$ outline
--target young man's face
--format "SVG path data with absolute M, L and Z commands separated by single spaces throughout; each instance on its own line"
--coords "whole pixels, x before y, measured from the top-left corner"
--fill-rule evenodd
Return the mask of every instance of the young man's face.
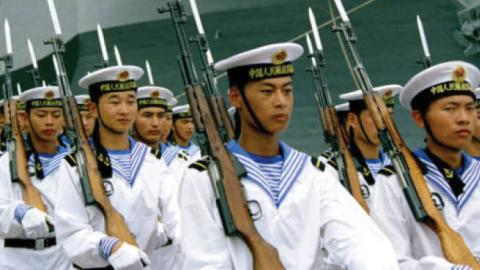
M 62 108 L 32 108 L 27 115 L 28 119 L 27 120 L 29 124 L 30 134 L 33 140 L 37 140 L 44 143 L 56 143 L 57 141 L 58 135 L 62 130 L 64 123 L 63 112 Z
M 173 123 L 174 127 L 174 131 L 175 137 L 177 137 L 186 142 L 190 140 L 193 135 L 194 129 L 194 127 L 193 118 L 180 118 L 182 119 L 178 119 Z
M 476 125 L 477 115 L 473 98 L 465 95 L 455 95 L 438 99 L 430 104 L 425 114 L 425 118 L 435 138 L 443 144 L 455 149 L 461 150 L 470 143 Z M 412 114 L 417 125 L 422 128 L 425 128 L 425 124 L 420 115 L 420 112 L 414 111 Z
M 162 131 L 166 121 L 165 114 L 165 109 L 158 107 L 147 107 L 139 110 L 135 122 L 135 129 L 141 140 L 148 144 L 154 144 L 160 142 L 162 135 Z
M 291 77 L 278 77 L 247 83 L 244 89 L 246 98 L 258 120 L 266 131 L 271 134 L 276 134 L 286 129 L 292 114 L 293 104 L 294 99 L 293 94 L 292 81 Z M 245 103 L 240 96 L 239 89 L 233 89 L 230 93 L 230 99 L 233 106 L 239 108 L 240 114 L 248 126 L 256 130 L 260 130 L 255 121 L 249 113 Z
M 102 124 L 106 126 L 106 128 L 115 133 L 120 134 L 126 134 L 132 126 L 137 114 L 137 103 L 135 91 L 126 91 L 124 92 L 116 92 L 102 95 L 99 99 L 97 106 L 98 116 L 101 120 Z
M 162 126 L 161 142 L 163 142 L 163 143 L 167 141 L 169 135 L 173 125 L 172 114 L 172 112 L 167 112 L 165 115 L 165 119 L 163 127 Z
M 87 136 L 90 137 L 93 131 L 93 130 L 95 123 L 96 117 L 94 112 L 92 111 L 81 111 L 80 113 L 82 120 L 83 125 L 85 129 L 86 133 Z
M 364 143 L 364 144 L 368 144 L 373 146 L 377 146 L 381 143 L 378 136 L 378 131 L 368 110 L 363 110 L 359 113 L 349 113 L 348 117 L 349 125 L 353 128 L 354 132 L 354 137 L 355 141 L 360 141 Z

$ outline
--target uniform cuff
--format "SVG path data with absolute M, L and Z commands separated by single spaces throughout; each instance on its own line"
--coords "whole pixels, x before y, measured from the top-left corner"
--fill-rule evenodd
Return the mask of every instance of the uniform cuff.
M 105 237 L 101 239 L 99 243 L 99 252 L 100 256 L 106 260 L 108 260 L 108 257 L 111 255 L 113 247 L 119 240 L 117 238 L 111 237 Z
M 24 217 L 27 211 L 32 208 L 32 206 L 24 204 L 20 204 L 18 205 L 17 205 L 14 212 L 14 216 L 17 221 L 21 224 Z

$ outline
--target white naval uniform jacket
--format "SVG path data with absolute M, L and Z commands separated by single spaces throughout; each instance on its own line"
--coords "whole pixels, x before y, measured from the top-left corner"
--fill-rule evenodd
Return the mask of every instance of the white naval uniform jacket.
M 175 232 L 178 225 L 178 206 L 173 200 L 172 181 L 175 181 L 164 162 L 150 153 L 150 148 L 141 143 L 137 142 L 133 150 L 138 153 L 132 161 L 133 170 L 136 177 L 132 187 L 114 168 L 112 177 L 104 180 L 105 189 L 112 205 L 123 217 L 128 227 L 129 231 L 133 234 L 138 246 L 150 256 L 154 250 L 158 249 L 167 242 L 169 238 L 175 240 Z M 59 186 L 60 192 L 56 206 L 57 232 L 59 241 L 72 261 L 77 265 L 83 268 L 96 268 L 108 266 L 108 261 L 102 258 L 99 253 L 99 241 L 106 236 L 105 222 L 104 217 L 100 210 L 92 204 L 86 207 L 76 165 L 72 167 L 67 161 L 63 160 L 59 170 L 59 176 L 63 180 Z M 163 224 L 158 221 L 161 216 Z M 136 147 L 142 147 L 139 151 Z
M 71 263 L 63 250 L 57 240 L 57 245 L 40 250 L 36 250 L 23 248 L 4 248 L 0 249 L 0 269 L 24 270 L 35 269 L 54 269 L 56 270 L 71 269 Z M 0 159 L 0 238 L 4 239 L 11 238 L 26 238 L 22 225 L 14 218 L 14 212 L 17 205 L 26 203 L 22 199 L 22 190 L 19 183 L 11 183 L 9 163 L 9 154 L 5 153 Z M 48 213 L 51 218 L 56 231 L 56 222 L 54 218 L 54 206 L 57 199 L 58 189 L 58 183 L 60 179 L 57 167 L 64 155 L 60 154 L 50 160 L 50 168 L 44 168 L 45 178 L 39 179 L 34 175 L 29 176 L 33 185 L 37 188 L 41 195 L 43 201 L 47 208 Z M 34 166 L 30 161 L 29 168 Z M 56 233 L 52 233 L 53 238 Z
M 390 239 L 394 246 L 402 270 L 449 270 L 454 266 L 444 258 L 438 238 L 434 232 L 422 223 L 416 222 L 407 202 L 396 175 L 385 170 L 379 174 L 376 196 L 373 207 L 372 216 L 379 226 Z M 415 153 L 428 171 L 424 176 L 431 192 L 433 200 L 450 227 L 462 235 L 465 242 L 475 256 L 480 259 L 480 187 L 478 183 L 480 179 L 480 162 L 463 153 L 463 160 L 464 166 L 463 173 L 458 175 L 465 184 L 464 191 L 457 200 L 444 178 L 439 172 L 437 168 L 425 154 L 422 149 Z
M 160 150 L 160 156 L 174 176 L 174 201 L 178 203 L 178 194 L 181 181 L 186 170 L 189 164 L 189 160 L 190 158 L 187 152 L 174 145 L 163 145 L 162 143 Z M 168 245 L 156 250 L 151 257 L 152 265 L 152 269 L 164 270 L 165 269 L 172 270 L 181 269 L 183 264 L 183 256 L 180 245 L 180 226 L 176 226 L 178 230 L 175 232 L 177 244 Z
M 376 168 L 372 168 L 367 161 L 367 166 L 369 166 L 369 170 L 366 172 L 361 172 L 357 167 L 357 174 L 359 181 L 362 195 L 370 209 L 374 199 L 376 192 L 376 182 L 378 181 L 377 172 Z M 317 158 L 322 162 L 325 163 L 327 168 L 332 171 L 332 172 L 337 179 L 339 179 L 338 172 L 338 168 L 336 163 L 333 159 L 330 152 L 327 151 L 323 153 Z M 372 173 L 375 180 L 373 184 L 367 182 L 364 176 L 364 173 Z M 383 155 L 381 159 L 384 166 L 390 165 L 390 160 L 382 151 L 381 154 Z
M 255 163 L 234 140 L 227 145 L 248 171 L 247 178 L 241 179 L 247 201 L 257 201 L 258 205 L 252 203 L 248 204 L 254 216 L 256 229 L 265 240 L 277 248 L 283 265 L 289 270 L 326 269 L 323 260 L 324 255 L 321 246 L 322 239 L 332 261 L 351 270 L 381 270 L 398 269 L 393 250 L 387 239 L 368 216 L 330 173 L 321 170 L 313 165 L 310 157 L 281 143 L 284 155 L 284 162 L 282 175 L 284 186 L 280 191 L 279 199 L 276 203 L 265 187 Z M 182 220 L 182 247 L 186 256 L 184 269 L 229 269 L 244 270 L 253 269 L 252 255 L 246 245 L 239 237 L 227 237 L 224 232 L 216 204 L 213 190 L 207 171 L 190 168 L 186 173 L 181 188 L 180 196 Z
M 202 156 L 201 149 L 197 145 L 192 142 L 190 142 L 188 148 L 186 150 L 190 157 L 190 162 L 193 162 L 201 158 Z

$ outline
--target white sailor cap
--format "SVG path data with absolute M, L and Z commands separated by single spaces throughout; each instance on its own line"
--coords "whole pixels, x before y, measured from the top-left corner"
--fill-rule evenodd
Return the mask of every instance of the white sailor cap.
M 18 95 L 16 95 L 11 98 L 15 101 L 17 101 L 17 111 L 21 111 L 25 110 L 25 104 L 21 102 L 20 103 L 20 99 Z M 4 99 L 1 99 L 0 102 L 0 114 L 4 114 L 4 107 L 3 109 L 4 103 Z
M 100 69 L 86 75 L 80 79 L 79 84 L 80 87 L 89 90 L 89 94 L 93 101 L 96 101 L 101 95 L 113 92 L 133 91 L 137 91 L 137 80 L 141 78 L 144 73 L 142 68 L 135 66 L 128 65 L 126 66 L 114 66 Z
M 395 98 L 394 98 L 397 94 L 401 92 L 402 86 L 394 84 L 386 85 L 375 87 L 373 89 L 373 93 L 379 95 L 383 98 L 384 102 L 387 107 L 393 107 L 395 103 Z M 363 94 L 362 90 L 357 90 L 339 95 L 340 99 L 345 100 L 349 102 L 349 111 L 356 112 L 361 111 L 366 109 L 366 105 L 364 101 Z
M 174 107 L 172 112 L 172 116 L 174 120 L 182 118 L 188 118 L 192 117 L 192 116 L 189 105 L 187 104 L 188 105 L 183 105 Z
M 137 93 L 137 97 L 138 109 L 149 107 L 161 107 L 167 109 L 167 103 L 169 99 L 173 98 L 172 92 L 168 89 L 163 87 L 153 86 L 144 86 L 138 88 Z
M 335 109 L 337 113 L 345 112 L 349 112 L 350 108 L 350 104 L 347 102 L 343 103 L 342 103 L 335 106 Z
M 480 87 L 477 87 L 474 91 L 475 96 L 478 101 L 480 98 Z
M 350 103 L 348 102 L 343 103 L 339 104 L 334 107 L 336 111 L 338 117 L 340 121 L 340 122 L 344 122 L 347 116 L 350 111 Z
M 172 96 L 171 98 L 167 100 L 167 106 L 168 104 L 167 111 L 168 112 L 172 112 L 173 108 L 173 107 L 177 105 L 178 101 L 176 98 Z
M 480 109 L 480 87 L 477 87 L 474 91 L 476 99 L 475 102 L 475 106 L 477 110 Z
M 39 87 L 33 88 L 23 92 L 20 96 L 20 102 L 24 104 L 26 108 L 54 107 L 62 107 L 62 103 L 60 94 L 58 86 L 43 86 Z
M 17 95 L 16 95 L 12 97 L 13 101 L 16 101 L 17 102 L 17 106 L 16 107 L 17 111 L 25 111 L 25 103 L 24 103 L 20 101 L 20 97 Z
M 294 69 L 291 62 L 297 59 L 302 55 L 304 50 L 301 45 L 294 43 L 288 42 L 284 43 L 280 43 L 272 44 L 260 47 L 237 54 L 213 64 L 216 71 L 227 71 L 229 79 L 230 85 L 244 84 L 246 82 L 286 76 L 290 76 L 294 74 Z
M 409 110 L 423 110 L 427 108 L 430 103 L 440 98 L 453 95 L 468 95 L 475 99 L 473 89 L 480 84 L 480 70 L 472 64 L 462 61 L 450 61 L 433 66 L 424 70 L 417 74 L 408 81 L 400 95 L 400 104 Z
M 89 111 L 88 104 L 89 104 L 91 100 L 89 95 L 76 95 L 75 98 L 78 108 L 81 111 Z

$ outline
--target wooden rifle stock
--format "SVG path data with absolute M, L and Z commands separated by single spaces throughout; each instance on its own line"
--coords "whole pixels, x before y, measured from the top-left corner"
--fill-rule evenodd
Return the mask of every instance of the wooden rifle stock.
M 428 227 L 436 233 L 440 241 L 442 249 L 446 259 L 451 262 L 457 264 L 462 264 L 470 266 L 473 270 L 480 270 L 480 266 L 472 253 L 465 243 L 461 235 L 449 226 L 442 215 L 435 206 L 431 196 L 431 192 L 424 178 L 421 170 L 413 155 L 404 142 L 394 123 L 392 118 L 381 97 L 375 95 L 372 100 L 368 95 L 367 98 L 372 106 L 375 104 L 380 114 L 378 115 L 383 121 L 385 127 L 391 135 L 394 143 L 405 159 L 415 188 L 428 217 L 424 222 Z
M 221 137 L 216 128 L 215 120 L 203 89 L 198 85 L 188 86 L 186 90 L 192 112 L 198 112 L 202 122 L 210 147 L 213 166 L 220 168 L 219 177 L 222 182 L 228 205 L 231 211 L 234 224 L 240 236 L 245 242 L 251 251 L 254 263 L 254 270 L 278 270 L 285 269 L 282 264 L 277 250 L 262 238 L 256 229 L 249 212 L 248 206 L 243 193 L 241 183 L 233 163 Z
M 228 140 L 231 140 L 235 138 L 235 133 L 233 125 L 232 126 L 232 121 L 229 116 L 223 97 L 219 95 L 215 95 L 214 97 L 216 101 L 216 104 L 219 110 L 219 112 L 223 120 L 224 126 L 227 133 Z
M 351 190 L 350 191 L 352 195 L 355 199 L 366 212 L 369 213 L 369 208 L 362 193 L 360 182 L 354 161 L 352 156 L 348 148 L 348 146 L 344 138 L 343 134 L 336 111 L 334 107 L 330 107 L 329 112 L 330 118 L 332 119 L 332 123 L 336 136 L 339 148 L 340 155 L 343 155 L 345 162 L 345 169 Z
M 107 235 L 114 237 L 122 241 L 132 245 L 137 246 L 136 242 L 129 230 L 122 216 L 111 204 L 105 192 L 102 177 L 99 172 L 96 157 L 88 142 L 88 138 L 85 131 L 75 99 L 73 96 L 66 97 L 71 114 L 72 120 L 75 130 L 77 130 L 79 145 L 77 150 L 76 157 L 79 166 L 85 165 L 93 196 L 98 206 L 104 215 Z M 81 164 L 80 160 L 84 160 L 84 164 Z
M 4 107 L 5 116 L 7 123 L 10 122 L 12 129 L 12 134 L 15 141 L 16 165 L 19 179 L 18 179 L 22 189 L 22 196 L 25 203 L 34 207 L 47 214 L 47 209 L 41 197 L 41 195 L 37 188 L 33 185 L 30 177 L 28 171 L 28 159 L 22 133 L 19 126 L 18 119 L 18 115 L 16 109 L 17 104 L 14 100 L 6 101 Z
M 369 213 L 369 208 L 363 196 L 360 183 L 355 164 L 342 131 L 343 129 L 340 125 L 337 113 L 332 103 L 323 70 L 325 64 L 323 60 L 323 52 L 319 51 L 316 51 L 309 56 L 317 59 L 318 66 L 314 64 L 310 70 L 313 76 L 316 91 L 314 95 L 319 109 L 322 124 L 324 131 L 325 141 L 329 144 L 333 151 L 337 164 L 337 169 L 341 183 L 367 213 Z

